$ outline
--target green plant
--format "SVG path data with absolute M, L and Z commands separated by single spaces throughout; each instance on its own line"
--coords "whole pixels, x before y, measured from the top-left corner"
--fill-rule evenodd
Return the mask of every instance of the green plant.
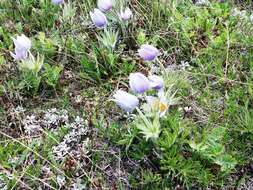
M 20 81 L 19 86 L 21 89 L 25 89 L 29 92 L 33 92 L 31 93 L 34 94 L 38 91 L 40 84 L 41 80 L 41 76 L 39 74 L 40 71 L 44 62 L 44 57 L 39 55 L 38 54 L 37 59 L 34 58 L 32 54 L 30 54 L 29 58 L 18 62 L 18 66 L 20 71 L 21 77 L 21 83 Z
M 195 151 L 202 157 L 220 166 L 222 172 L 228 173 L 235 168 L 235 166 L 237 163 L 233 156 L 226 153 L 225 147 L 222 143 L 222 139 L 226 134 L 226 129 L 221 127 L 217 127 L 208 132 L 207 136 L 199 143 L 193 142 L 195 141 L 190 141 L 189 146 Z
M 106 12 L 108 23 L 106 30 L 92 27 L 89 12 L 97 6 L 96 0 L 65 0 L 63 4 L 54 4 L 49 0 L 0 0 L 0 189 L 112 189 L 240 189 L 251 188 L 252 175 L 253 141 L 252 123 L 253 111 L 253 61 L 252 35 L 253 31 L 251 1 L 217 1 L 211 0 L 201 5 L 204 1 L 180 0 L 156 0 L 152 1 L 142 0 L 137 1 L 117 0 L 111 11 Z M 155 96 L 154 104 L 139 107 L 138 112 L 124 114 L 110 101 L 113 90 L 119 89 L 129 92 L 127 75 L 132 72 L 140 72 L 148 76 L 152 74 L 163 75 L 167 100 L 163 102 L 154 89 L 138 96 L 140 105 L 146 101 L 146 96 Z M 9 52 L 15 52 L 12 37 L 24 34 L 32 40 L 31 52 L 39 56 L 22 62 L 14 61 Z M 139 46 L 147 43 L 155 45 L 160 51 L 159 62 L 146 63 L 137 55 Z M 118 14 L 128 6 L 133 13 L 131 19 L 123 23 Z M 62 145 L 62 139 L 69 139 L 70 123 L 78 115 L 77 122 L 72 125 L 74 129 L 73 142 Z M 66 154 L 62 160 L 55 159 L 54 150 L 59 144 Z M 83 121 L 87 127 L 79 139 L 78 130 L 83 128 L 77 125 Z M 65 112 L 70 122 L 56 121 L 57 115 L 66 119 Z M 28 126 L 35 135 L 29 135 L 26 130 Z M 49 108 L 57 111 L 48 112 Z M 52 89 L 57 96 L 52 95 Z M 61 114 L 60 109 L 65 109 Z
M 48 64 L 44 64 L 44 69 L 43 74 L 42 74 L 45 81 L 47 85 L 49 85 L 51 87 L 55 88 L 57 84 L 60 77 L 61 71 L 64 69 L 60 66 L 51 66 Z
M 111 53 L 114 51 L 116 44 L 118 40 L 118 32 L 116 31 L 114 31 L 110 29 L 109 30 L 105 29 L 104 32 L 105 33 L 100 34 L 102 35 L 97 37 L 99 41 L 103 46 L 100 48 L 104 48 L 104 47 L 108 49 Z

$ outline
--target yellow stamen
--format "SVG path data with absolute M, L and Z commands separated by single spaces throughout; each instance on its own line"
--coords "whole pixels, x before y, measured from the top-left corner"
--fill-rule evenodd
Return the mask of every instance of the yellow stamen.
M 159 104 L 159 111 L 162 112 L 166 111 L 167 109 L 167 105 L 161 102 Z

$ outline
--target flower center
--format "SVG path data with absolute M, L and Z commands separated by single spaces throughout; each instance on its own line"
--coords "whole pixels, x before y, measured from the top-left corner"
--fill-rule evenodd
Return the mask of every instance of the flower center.
M 163 111 L 167 110 L 167 105 L 161 102 L 159 104 L 159 111 L 161 112 L 165 112 Z

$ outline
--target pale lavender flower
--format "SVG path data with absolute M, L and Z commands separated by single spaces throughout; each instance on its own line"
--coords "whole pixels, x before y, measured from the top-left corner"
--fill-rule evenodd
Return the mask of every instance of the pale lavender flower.
M 146 45 L 142 45 L 140 49 L 138 51 L 140 57 L 145 61 L 153 61 L 159 54 L 159 50 L 153 46 L 152 45 L 144 44 Z
M 18 61 L 26 59 L 28 56 L 28 52 L 25 50 L 15 48 L 15 52 L 14 53 L 10 52 L 11 56 L 16 60 L 14 61 Z
M 12 38 L 16 48 L 20 49 L 24 49 L 29 50 L 31 47 L 31 41 L 28 37 L 23 34 L 21 36 L 17 36 L 16 40 L 15 38 Z
M 90 12 L 90 16 L 92 20 L 96 27 L 101 28 L 105 27 L 107 24 L 107 19 L 104 13 L 102 12 L 98 9 L 94 9 L 94 11 L 92 12 Z
M 113 4 L 112 0 L 98 0 L 97 5 L 100 10 L 104 12 L 111 10 L 113 6 Z
M 112 96 L 114 97 L 113 101 L 122 109 L 127 112 L 131 112 L 139 105 L 139 101 L 137 97 L 124 91 L 120 90 L 119 90 Z
M 148 77 L 148 78 L 150 82 L 151 88 L 156 89 L 154 90 L 159 90 L 163 88 L 164 86 L 164 81 L 162 77 L 156 75 L 152 75 Z
M 119 14 L 119 15 L 121 19 L 125 21 L 130 19 L 131 18 L 133 14 L 129 7 L 128 7 L 123 11 L 122 9 Z
M 15 46 L 15 51 L 13 54 L 11 51 L 11 55 L 15 60 L 19 61 L 20 60 L 26 59 L 28 55 L 28 51 L 30 50 L 31 46 L 31 40 L 23 34 L 21 36 L 17 36 L 17 38 L 12 38 L 13 41 Z
M 157 111 L 159 112 L 159 116 L 162 117 L 165 115 L 168 110 L 169 107 L 167 99 L 163 90 L 160 90 L 158 93 L 158 97 L 150 96 L 146 96 L 146 100 L 148 105 L 151 110 Z
M 131 90 L 135 93 L 143 93 L 148 90 L 150 89 L 150 85 L 149 81 L 147 77 L 141 73 L 131 73 L 129 77 L 129 83 Z
M 63 0 L 52 0 L 52 3 L 57 5 L 63 3 L 65 1 Z

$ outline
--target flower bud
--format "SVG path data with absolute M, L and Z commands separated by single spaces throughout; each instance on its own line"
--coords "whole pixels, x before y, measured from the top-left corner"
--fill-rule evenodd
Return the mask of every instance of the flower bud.
M 135 96 L 124 91 L 120 90 L 119 90 L 112 96 L 114 97 L 113 101 L 122 109 L 127 112 L 131 112 L 138 106 L 139 102 L 138 98 Z
M 129 77 L 129 83 L 131 90 L 135 93 L 143 93 L 151 88 L 150 87 L 149 81 L 146 76 L 145 76 L 141 73 L 131 73 Z
M 104 12 L 111 10 L 113 6 L 112 0 L 98 0 L 97 5 L 100 10 Z
M 140 49 L 138 51 L 140 57 L 145 61 L 153 61 L 159 54 L 159 50 L 156 48 L 154 46 L 145 44 L 146 45 L 142 45 Z
M 121 19 L 125 21 L 130 19 L 131 18 L 133 14 L 129 7 L 128 7 L 123 11 L 122 9 L 119 15 Z
M 159 90 L 163 88 L 164 86 L 164 81 L 162 77 L 156 75 L 152 75 L 148 77 L 148 78 L 150 82 L 151 88 L 156 89 L 154 90 Z
M 52 0 L 52 3 L 56 5 L 60 4 L 64 2 L 64 0 Z
M 107 19 L 103 12 L 102 12 L 98 9 L 94 9 L 94 11 L 92 12 L 90 12 L 90 16 L 92 20 L 96 27 L 101 28 L 105 27 L 107 24 Z

